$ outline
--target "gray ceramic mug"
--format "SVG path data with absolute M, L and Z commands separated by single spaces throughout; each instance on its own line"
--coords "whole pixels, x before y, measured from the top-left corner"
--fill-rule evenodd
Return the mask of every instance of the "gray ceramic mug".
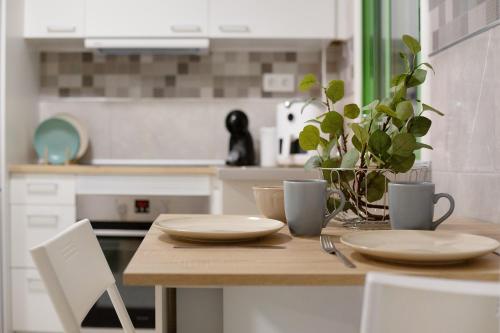
M 288 180 L 284 182 L 285 214 L 290 232 L 295 236 L 316 236 L 321 234 L 321 231 L 334 216 L 343 210 L 345 202 L 345 198 L 343 194 L 340 190 L 332 189 L 327 189 L 327 182 L 324 180 Z M 327 200 L 334 193 L 338 194 L 340 198 L 340 204 L 333 212 L 329 212 L 327 206 Z
M 446 220 L 452 214 L 455 205 L 453 197 L 451 195 L 444 193 L 435 194 L 435 185 L 429 182 L 415 183 L 395 183 L 391 182 L 388 187 L 389 199 L 389 208 L 390 222 L 392 229 L 429 230 L 435 230 L 439 224 Z M 450 208 L 443 216 L 435 221 L 433 221 L 434 213 L 434 206 L 439 199 L 444 197 L 448 199 L 450 203 Z

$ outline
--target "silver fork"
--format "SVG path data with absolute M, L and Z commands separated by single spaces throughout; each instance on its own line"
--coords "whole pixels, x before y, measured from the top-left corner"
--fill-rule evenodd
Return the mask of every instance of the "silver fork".
M 340 251 L 336 248 L 334 244 L 331 240 L 329 236 L 325 235 L 320 235 L 320 241 L 322 249 L 326 252 L 330 254 L 332 254 L 338 256 L 344 264 L 346 266 L 350 268 L 356 268 L 356 266 Z

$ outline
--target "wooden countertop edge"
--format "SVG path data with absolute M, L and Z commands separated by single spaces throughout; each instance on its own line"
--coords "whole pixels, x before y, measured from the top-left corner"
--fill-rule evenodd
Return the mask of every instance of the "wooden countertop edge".
M 157 274 L 137 274 L 124 272 L 123 281 L 125 285 L 151 286 L 153 280 L 155 285 L 185 287 L 231 286 L 339 286 L 349 286 L 364 285 L 365 275 L 358 272 L 353 272 L 353 274 L 342 274 L 318 276 L 312 276 L 308 274 L 288 275 L 237 275 L 217 274 L 213 275 L 209 274 L 205 275 L 173 274 L 168 276 Z M 483 281 L 496 282 L 500 282 L 500 274 L 496 272 L 487 273 L 455 274 L 448 274 L 440 272 L 436 272 L 435 276 L 424 273 L 408 272 L 403 275 L 421 276 L 448 279 Z M 394 271 L 393 274 L 403 274 Z
M 11 165 L 9 168 L 9 172 L 13 174 L 67 174 L 90 175 L 173 175 L 216 175 L 218 170 L 214 167 L 168 166 L 105 166 L 83 165 Z

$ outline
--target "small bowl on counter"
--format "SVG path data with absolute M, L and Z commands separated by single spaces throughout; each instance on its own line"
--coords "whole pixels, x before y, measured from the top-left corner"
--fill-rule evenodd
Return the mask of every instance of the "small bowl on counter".
M 284 204 L 284 191 L 282 186 L 254 186 L 253 189 L 254 196 L 256 203 L 258 209 L 262 215 L 268 218 L 278 220 L 286 223 L 285 211 Z

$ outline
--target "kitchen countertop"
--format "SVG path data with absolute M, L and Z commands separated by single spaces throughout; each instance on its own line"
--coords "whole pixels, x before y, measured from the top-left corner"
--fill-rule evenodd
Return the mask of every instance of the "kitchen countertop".
M 363 285 L 366 272 L 373 271 L 444 278 L 500 281 L 500 257 L 492 253 L 464 263 L 452 265 L 426 266 L 399 265 L 374 260 L 354 252 L 339 242 L 338 247 L 357 265 L 356 269 L 347 268 L 334 256 L 324 253 L 320 248 L 319 237 L 291 237 L 286 227 L 276 234 L 262 239 L 255 243 L 273 245 L 283 245 L 286 249 L 243 248 L 222 246 L 208 249 L 204 248 L 177 249 L 173 246 L 184 242 L 170 238 L 153 225 L 124 272 L 124 283 L 131 285 L 159 285 L 176 287 L 263 285 L 288 286 L 292 285 L 313 286 L 340 285 Z M 487 236 L 500 240 L 500 226 L 471 219 L 459 218 L 451 218 L 440 226 L 440 230 L 464 232 Z M 336 238 L 353 230 L 330 224 L 323 232 Z M 176 215 L 160 215 L 157 220 L 167 219 Z
M 52 165 L 25 164 L 21 165 L 10 165 L 9 172 L 13 174 L 66 174 L 89 175 L 173 175 L 177 174 L 188 175 L 205 175 L 216 176 L 220 179 L 225 180 L 272 180 L 290 178 L 317 178 L 318 174 L 314 171 L 307 172 L 302 167 L 273 167 L 269 168 L 265 167 L 243 167 L 189 166 L 121 166 L 115 165 L 111 166 L 99 165 L 80 165 L 76 164 L 66 165 Z
M 228 181 L 233 180 L 237 181 L 252 180 L 264 180 L 287 179 L 295 179 L 316 178 L 320 177 L 317 171 L 305 171 L 303 167 L 217 167 L 217 175 L 219 179 Z
M 9 166 L 9 173 L 34 174 L 64 174 L 99 175 L 167 175 L 174 174 L 193 175 L 216 175 L 216 168 L 211 166 L 207 167 L 197 166 L 118 166 L 76 165 L 47 165 L 28 164 L 24 165 L 13 165 Z

